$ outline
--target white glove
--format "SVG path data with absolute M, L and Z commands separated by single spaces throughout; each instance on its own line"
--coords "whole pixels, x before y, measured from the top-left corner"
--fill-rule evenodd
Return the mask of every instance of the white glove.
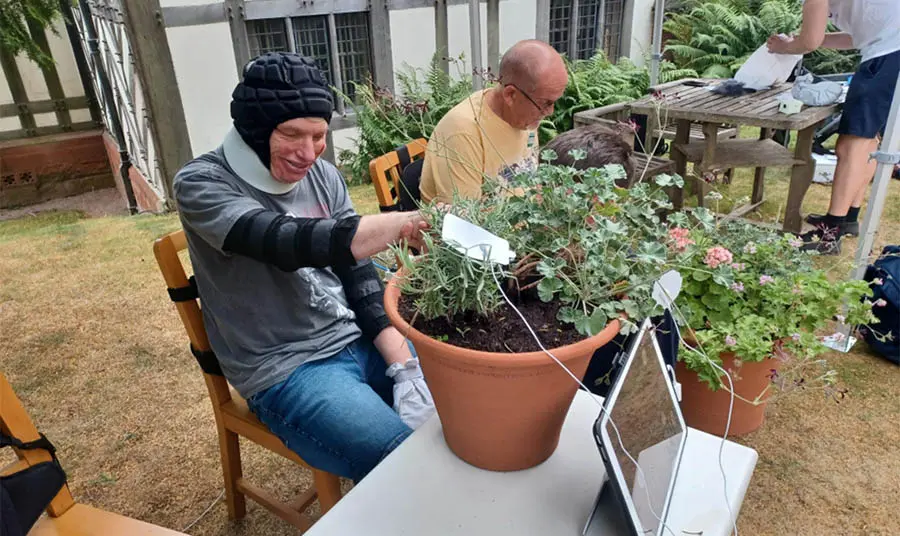
M 395 383 L 393 388 L 394 408 L 404 423 L 414 430 L 420 426 L 434 414 L 435 410 L 432 396 L 426 384 L 417 358 L 411 358 L 403 365 L 396 363 L 390 365 L 386 372 L 387 376 L 393 379 Z

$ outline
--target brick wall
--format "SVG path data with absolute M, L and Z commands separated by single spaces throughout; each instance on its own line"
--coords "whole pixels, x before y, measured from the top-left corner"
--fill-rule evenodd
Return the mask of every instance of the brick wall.
M 97 131 L 69 133 L 10 141 L 0 143 L 0 209 L 29 205 L 53 199 L 71 196 L 102 188 L 108 188 L 114 185 L 113 171 L 105 150 L 101 132 Z
M 136 167 L 132 166 L 129 171 L 129 176 L 135 196 L 139 210 L 143 211 L 160 212 L 164 210 L 164 203 L 159 197 L 151 188 L 147 180 L 143 175 Z M 115 184 L 123 199 L 127 199 L 125 193 L 124 187 L 121 180 L 119 150 L 118 146 L 113 138 L 104 130 L 102 138 L 109 161 L 115 171 Z

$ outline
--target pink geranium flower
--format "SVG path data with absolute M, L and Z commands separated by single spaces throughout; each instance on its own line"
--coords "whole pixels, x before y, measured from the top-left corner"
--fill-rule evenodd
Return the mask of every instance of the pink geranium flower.
M 683 228 L 673 228 L 669 230 L 669 236 L 675 243 L 676 248 L 679 250 L 684 250 L 689 245 L 694 244 L 694 241 L 689 238 L 690 230 Z
M 707 249 L 707 254 L 704 263 L 711 268 L 715 269 L 717 267 L 721 264 L 728 264 L 732 262 L 733 257 L 731 252 L 726 248 L 718 246 Z

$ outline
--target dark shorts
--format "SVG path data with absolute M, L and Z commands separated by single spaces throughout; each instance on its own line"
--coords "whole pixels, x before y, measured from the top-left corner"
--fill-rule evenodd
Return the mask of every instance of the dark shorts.
M 853 77 L 843 107 L 838 133 L 845 134 L 871 139 L 883 134 L 891 107 L 900 68 L 900 50 L 862 63 Z

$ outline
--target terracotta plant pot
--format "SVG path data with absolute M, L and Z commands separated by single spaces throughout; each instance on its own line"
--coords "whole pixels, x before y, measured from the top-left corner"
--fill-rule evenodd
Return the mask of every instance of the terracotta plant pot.
M 513 471 L 533 467 L 545 461 L 556 449 L 564 420 L 578 386 L 551 358 L 542 352 L 514 354 L 474 351 L 438 341 L 411 327 L 398 313 L 399 290 L 396 276 L 389 283 L 385 293 L 385 308 L 391 323 L 413 342 L 434 400 L 448 446 L 457 456 L 476 467 L 497 471 Z M 594 351 L 611 340 L 620 329 L 619 321 L 612 321 L 601 333 L 574 344 L 550 350 L 579 379 L 583 377 Z
M 681 361 L 676 364 L 676 377 L 682 385 L 682 400 L 680 404 L 685 421 L 688 426 L 722 437 L 725 431 L 731 395 L 727 389 L 721 388 L 715 392 Z M 746 400 L 754 400 L 766 387 L 770 382 L 771 371 L 780 369 L 781 360 L 770 358 L 760 362 L 742 362 L 738 374 L 739 379 L 734 381 L 735 393 Z M 756 406 L 735 397 L 729 436 L 743 436 L 758 429 L 764 423 L 766 404 L 765 398 Z M 735 358 L 733 353 L 724 353 L 720 355 L 725 370 L 733 369 Z

